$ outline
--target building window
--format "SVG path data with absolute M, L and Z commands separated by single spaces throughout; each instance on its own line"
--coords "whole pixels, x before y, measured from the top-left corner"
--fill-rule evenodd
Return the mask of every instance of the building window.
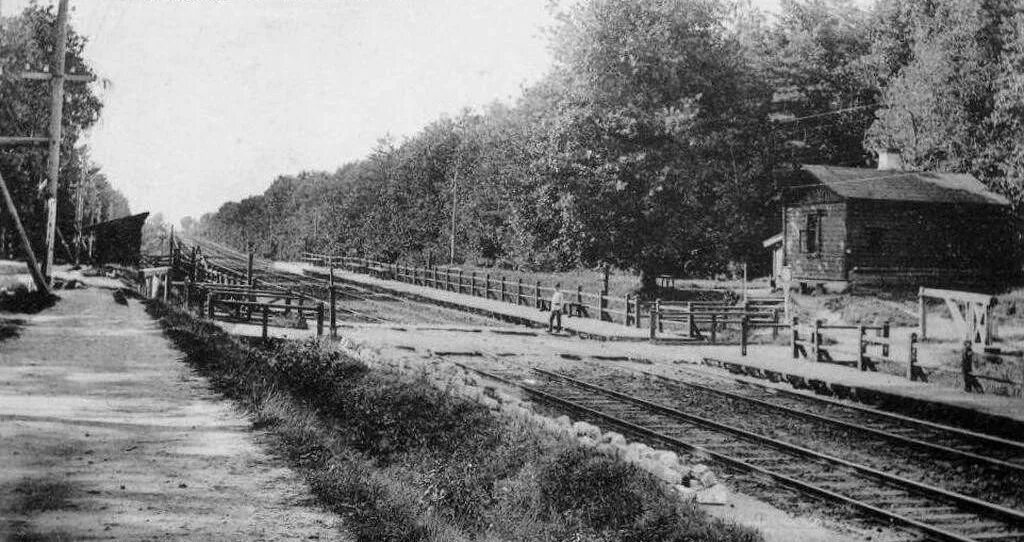
M 806 215 L 805 229 L 800 232 L 801 238 L 801 243 L 804 253 L 818 253 L 821 248 L 821 214 L 816 211 Z

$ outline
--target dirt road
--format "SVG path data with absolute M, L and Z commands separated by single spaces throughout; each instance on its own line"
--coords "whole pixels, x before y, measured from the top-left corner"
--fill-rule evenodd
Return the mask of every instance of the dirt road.
M 35 315 L 0 314 L 0 320 L 15 336 L 0 340 L 0 540 L 279 540 L 288 539 L 349 540 L 336 516 L 316 508 L 302 480 L 261 447 L 264 437 L 177 360 L 179 356 L 135 299 L 125 306 L 114 303 L 110 290 L 95 280 L 89 289 L 62 292 L 63 300 L 54 307 Z

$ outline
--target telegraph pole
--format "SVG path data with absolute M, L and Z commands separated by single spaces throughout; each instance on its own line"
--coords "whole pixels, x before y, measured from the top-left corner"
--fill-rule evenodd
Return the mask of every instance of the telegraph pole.
M 81 176 L 78 183 L 76 191 L 75 225 L 74 254 L 74 262 L 76 266 L 80 264 L 80 260 L 83 237 L 84 203 L 84 198 L 85 184 L 88 178 L 88 173 L 85 169 L 87 164 L 83 155 L 81 167 Z
M 46 252 L 43 271 L 49 281 L 52 281 L 52 272 L 57 212 L 57 202 L 60 161 L 60 147 L 62 139 L 62 131 L 67 30 L 68 0 L 59 0 L 54 49 L 54 55 L 51 68 L 51 99 L 49 137 L 48 178 L 46 206 L 47 211 Z

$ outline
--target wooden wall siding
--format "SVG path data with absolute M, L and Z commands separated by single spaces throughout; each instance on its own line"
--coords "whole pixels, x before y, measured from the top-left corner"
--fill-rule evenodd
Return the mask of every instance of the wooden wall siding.
M 787 265 L 791 266 L 793 277 L 798 279 L 845 280 L 847 267 L 845 256 L 847 241 L 846 215 L 847 203 L 818 203 L 786 208 L 786 245 Z M 806 228 L 807 215 L 817 212 L 820 216 L 821 244 L 816 253 L 805 253 L 801 244 L 801 231 Z
M 1013 264 L 1012 233 L 1009 228 L 1010 222 L 1002 208 L 987 206 L 968 206 L 944 204 L 925 204 L 906 202 L 855 201 L 848 202 L 849 253 L 847 267 L 886 267 L 967 269 L 994 268 L 1007 271 Z

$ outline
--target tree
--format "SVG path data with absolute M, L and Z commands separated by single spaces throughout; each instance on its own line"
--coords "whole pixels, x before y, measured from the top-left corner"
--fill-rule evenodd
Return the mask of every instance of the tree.
M 882 107 L 868 133 L 868 145 L 877 148 L 898 148 L 909 166 L 918 169 L 977 173 L 983 177 L 990 177 L 981 160 L 992 143 L 986 121 L 993 113 L 993 97 L 1000 68 L 1000 58 L 1004 46 L 999 28 L 1008 15 L 1006 2 L 982 0 L 937 0 L 933 2 L 913 3 L 888 2 L 879 7 L 880 26 L 900 27 L 902 33 L 877 40 L 876 51 L 880 66 L 893 72 L 885 84 Z
M 547 168 L 557 194 L 555 198 L 562 225 L 558 240 L 579 253 L 582 262 L 606 261 L 641 272 L 645 286 L 653 285 L 656 274 L 695 264 L 707 272 L 723 268 L 730 258 L 744 258 L 752 248 L 750 230 L 766 230 L 760 216 L 772 190 L 766 174 L 769 157 L 750 150 L 766 147 L 769 88 L 754 77 L 737 43 L 727 38 L 718 3 L 698 1 L 634 0 L 625 2 L 597 0 L 575 6 L 564 14 L 555 38 L 556 75 L 566 87 L 553 124 Z
M 756 48 L 755 62 L 774 90 L 773 111 L 780 122 L 776 138 L 776 147 L 787 151 L 787 156 L 795 162 L 847 165 L 862 165 L 872 158 L 862 144 L 867 130 L 873 120 L 880 89 L 871 54 L 873 31 L 869 12 L 846 0 L 783 0 L 777 24 L 761 33 L 751 46 Z
M 56 15 L 52 6 L 42 7 L 32 2 L 19 16 L 2 19 L 3 31 L 0 46 L 0 121 L 4 135 L 34 135 L 46 133 L 50 98 L 49 87 L 46 83 L 19 79 L 12 76 L 26 68 L 40 70 L 49 64 L 48 51 L 52 50 Z M 72 233 L 75 213 L 75 191 L 71 190 L 69 180 L 89 176 L 97 178 L 86 200 L 88 216 L 103 216 L 111 218 L 128 214 L 127 201 L 106 182 L 95 164 L 89 162 L 87 149 L 75 147 L 80 135 L 98 120 L 102 104 L 89 85 L 68 85 L 65 93 L 64 122 L 61 145 L 60 184 L 58 194 L 58 225 L 63 233 Z M 46 153 L 43 147 L 0 147 L 0 168 L 11 191 L 23 223 L 38 248 L 42 243 L 45 230 L 45 212 L 40 187 L 46 176 Z M 93 73 L 85 57 L 85 39 L 69 27 L 66 65 L 69 72 L 89 75 Z M 0 246 L 11 226 L 7 213 L 0 213 Z

